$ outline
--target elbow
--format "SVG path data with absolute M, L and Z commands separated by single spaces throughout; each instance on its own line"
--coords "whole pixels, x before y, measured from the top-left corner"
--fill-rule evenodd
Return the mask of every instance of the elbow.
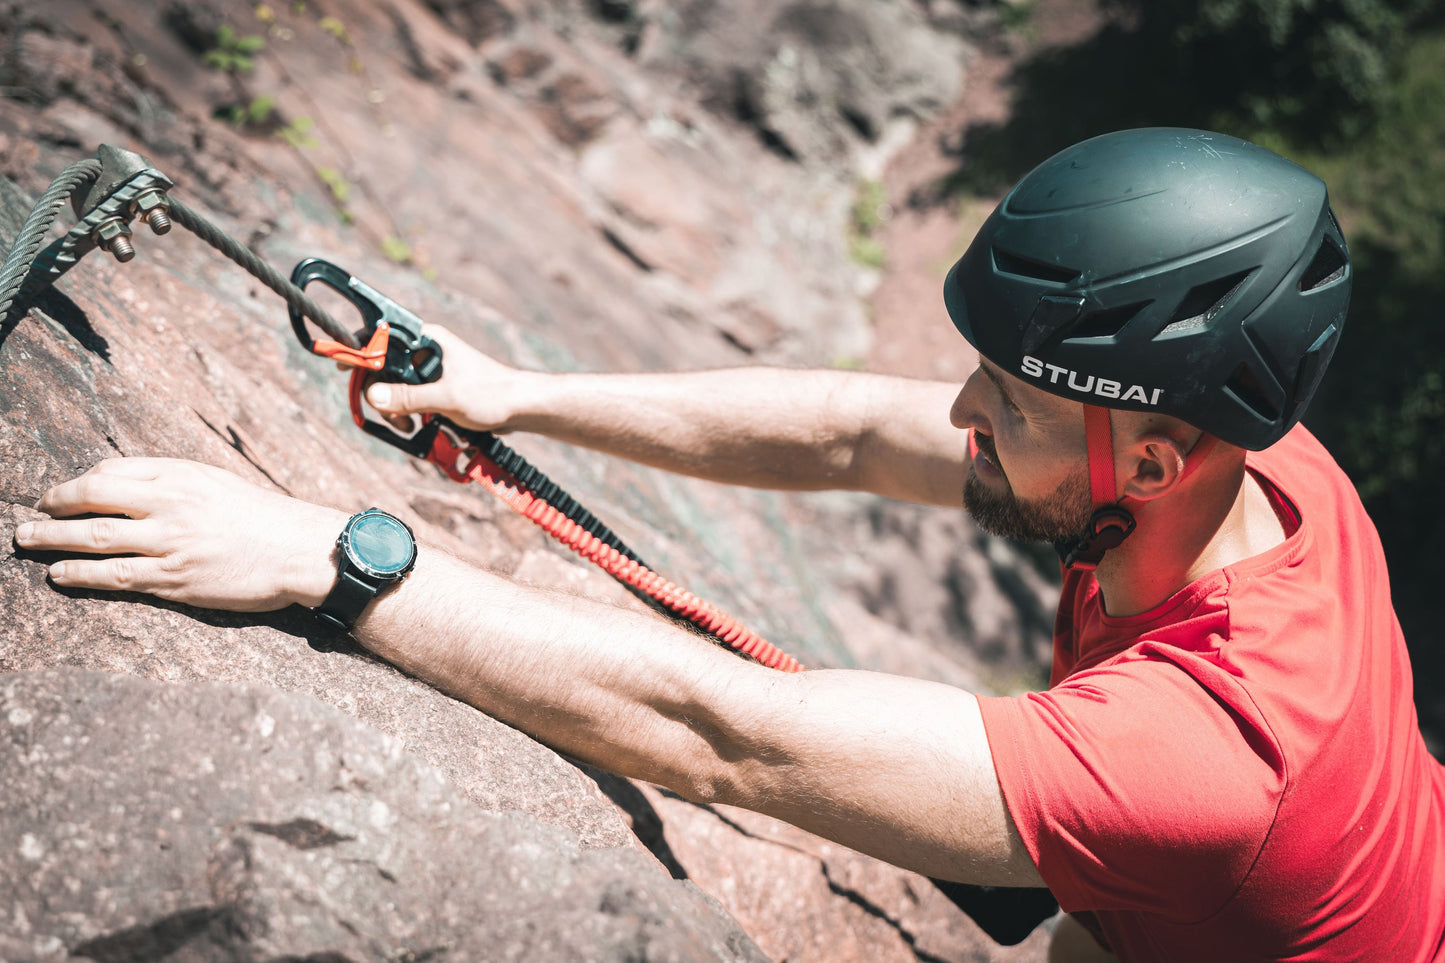
M 709 673 L 697 687 L 680 686 L 679 690 L 690 692 L 690 697 L 664 711 L 664 728 L 651 742 L 653 746 L 671 746 L 663 765 L 667 779 L 658 781 L 693 802 L 756 809 L 784 791 L 798 767 L 789 730 L 798 722 L 790 710 L 805 701 L 799 676 L 728 660 L 726 672 Z
M 726 777 L 718 774 L 690 772 L 675 785 L 669 787 L 687 800 L 702 805 L 712 805 L 716 804 L 737 805 L 735 787 Z
M 765 764 L 756 758 L 729 757 L 719 754 L 691 768 L 670 788 L 692 802 L 707 805 L 721 804 L 759 811 L 765 809 L 767 800 L 777 795 L 777 786 L 786 780 L 779 778 L 779 767 Z
M 794 761 L 775 738 L 770 738 L 765 725 L 756 725 L 714 722 L 702 725 L 694 721 L 690 727 L 691 750 L 685 754 L 686 763 L 675 770 L 675 784 L 668 787 L 691 801 L 703 804 L 722 804 L 757 810 L 785 789 L 795 768 Z

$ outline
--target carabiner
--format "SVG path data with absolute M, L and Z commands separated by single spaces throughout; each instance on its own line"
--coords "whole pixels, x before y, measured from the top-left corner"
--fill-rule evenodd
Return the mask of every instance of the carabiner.
M 289 309 L 291 322 L 299 342 L 310 351 L 348 365 L 380 373 L 380 380 L 416 384 L 431 382 L 440 377 L 442 353 L 436 342 L 422 334 L 423 322 L 418 316 L 333 263 L 317 258 L 307 258 L 297 264 L 291 275 L 291 282 L 303 290 L 312 280 L 318 280 L 346 298 L 361 311 L 363 322 L 359 340 L 366 346 L 358 349 L 327 340 L 312 339 L 307 328 L 304 316 L 293 307 Z
M 417 431 L 408 436 L 365 416 L 362 394 L 367 379 L 410 384 L 432 383 L 442 375 L 442 349 L 422 332 L 423 322 L 418 316 L 336 265 L 318 258 L 307 258 L 297 264 L 291 275 L 292 283 L 303 289 L 313 280 L 321 281 L 359 308 L 363 322 L 359 339 L 366 345 L 359 349 L 331 341 L 311 338 L 303 314 L 291 307 L 290 319 L 297 338 L 307 350 L 352 367 L 349 398 L 354 423 L 369 434 L 415 456 L 427 459 L 438 426 L 428 428 L 425 417 Z

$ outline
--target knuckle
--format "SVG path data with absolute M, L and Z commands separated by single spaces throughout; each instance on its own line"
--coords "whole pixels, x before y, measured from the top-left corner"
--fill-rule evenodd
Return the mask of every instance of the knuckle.
M 168 517 L 162 521 L 159 527 L 159 533 L 167 545 L 174 545 L 185 542 L 190 538 L 193 530 L 190 522 L 187 518 Z
M 86 535 L 86 544 L 91 548 L 103 553 L 116 544 L 119 535 L 117 521 L 112 518 L 98 518 L 90 521 Z
M 167 575 L 184 575 L 191 566 L 191 558 L 184 553 L 176 552 L 161 557 L 158 562 L 158 568 Z
M 74 493 L 80 501 L 88 503 L 94 500 L 98 483 L 94 474 L 84 474 L 74 482 Z
M 119 589 L 131 589 L 137 587 L 139 583 L 139 571 L 134 559 L 126 557 L 109 560 L 109 566 L 112 583 Z

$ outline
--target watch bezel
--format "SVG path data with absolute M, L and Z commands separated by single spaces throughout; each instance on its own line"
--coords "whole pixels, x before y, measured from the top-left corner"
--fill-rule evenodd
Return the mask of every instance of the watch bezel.
M 404 521 L 389 512 L 376 508 L 371 508 L 352 516 L 338 537 L 337 544 L 341 550 L 347 563 L 366 576 L 383 582 L 394 582 L 402 580 L 415 565 L 418 550 L 414 532 Z M 388 571 L 375 568 L 362 559 L 352 544 L 352 531 L 367 516 L 381 516 L 392 520 L 405 531 L 409 542 L 409 555 L 405 563 L 399 569 Z

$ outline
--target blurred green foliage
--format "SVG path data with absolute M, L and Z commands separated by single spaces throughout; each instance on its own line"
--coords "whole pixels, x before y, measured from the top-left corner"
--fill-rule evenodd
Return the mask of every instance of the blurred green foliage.
M 255 35 L 239 35 L 231 25 L 224 24 L 219 28 L 215 41 L 215 48 L 206 52 L 203 56 L 204 61 L 209 65 L 225 72 L 248 73 L 254 68 L 254 55 L 265 47 L 265 39 Z
M 864 179 L 858 183 L 850 213 L 848 238 L 850 257 L 857 263 L 866 267 L 881 268 L 886 260 L 886 250 L 877 235 L 890 215 L 886 190 L 880 180 Z
M 1445 3 L 1424 0 L 1105 0 L 1114 16 L 1093 38 L 1075 47 L 1048 49 L 1016 66 L 1010 120 L 969 128 L 959 145 L 960 165 L 943 186 L 967 200 L 996 195 L 1049 155 L 1086 137 L 1121 128 L 1160 125 L 1210 128 L 1260 142 L 1321 175 L 1327 182 L 1350 246 L 1356 276 L 1349 321 L 1331 368 L 1307 421 L 1353 478 L 1384 541 L 1398 615 L 1410 642 L 1421 722 L 1437 755 L 1445 751 L 1445 630 L 1435 615 L 1437 557 L 1445 546 L 1445 257 Z
M 1107 5 L 1136 23 L 1134 34 L 1139 43 L 1171 53 L 1168 77 L 1197 85 L 1196 95 L 1212 103 L 1204 106 L 1236 114 L 1244 122 L 1288 132 L 1297 142 L 1335 143 L 1368 129 L 1392 91 L 1395 61 L 1408 40 L 1408 31 L 1438 4 L 1433 0 L 1106 0 Z
M 1382 98 L 1371 131 L 1330 151 L 1289 150 L 1286 144 L 1269 144 L 1325 177 L 1347 234 L 1356 271 L 1349 321 L 1320 398 L 1308 421 L 1355 480 L 1385 544 L 1398 613 L 1412 647 L 1418 707 L 1439 755 L 1445 743 L 1445 632 L 1433 609 L 1439 593 L 1434 567 L 1445 544 L 1445 343 L 1445 125 L 1445 29 L 1436 28 L 1416 36 L 1405 48 L 1395 80 Z

